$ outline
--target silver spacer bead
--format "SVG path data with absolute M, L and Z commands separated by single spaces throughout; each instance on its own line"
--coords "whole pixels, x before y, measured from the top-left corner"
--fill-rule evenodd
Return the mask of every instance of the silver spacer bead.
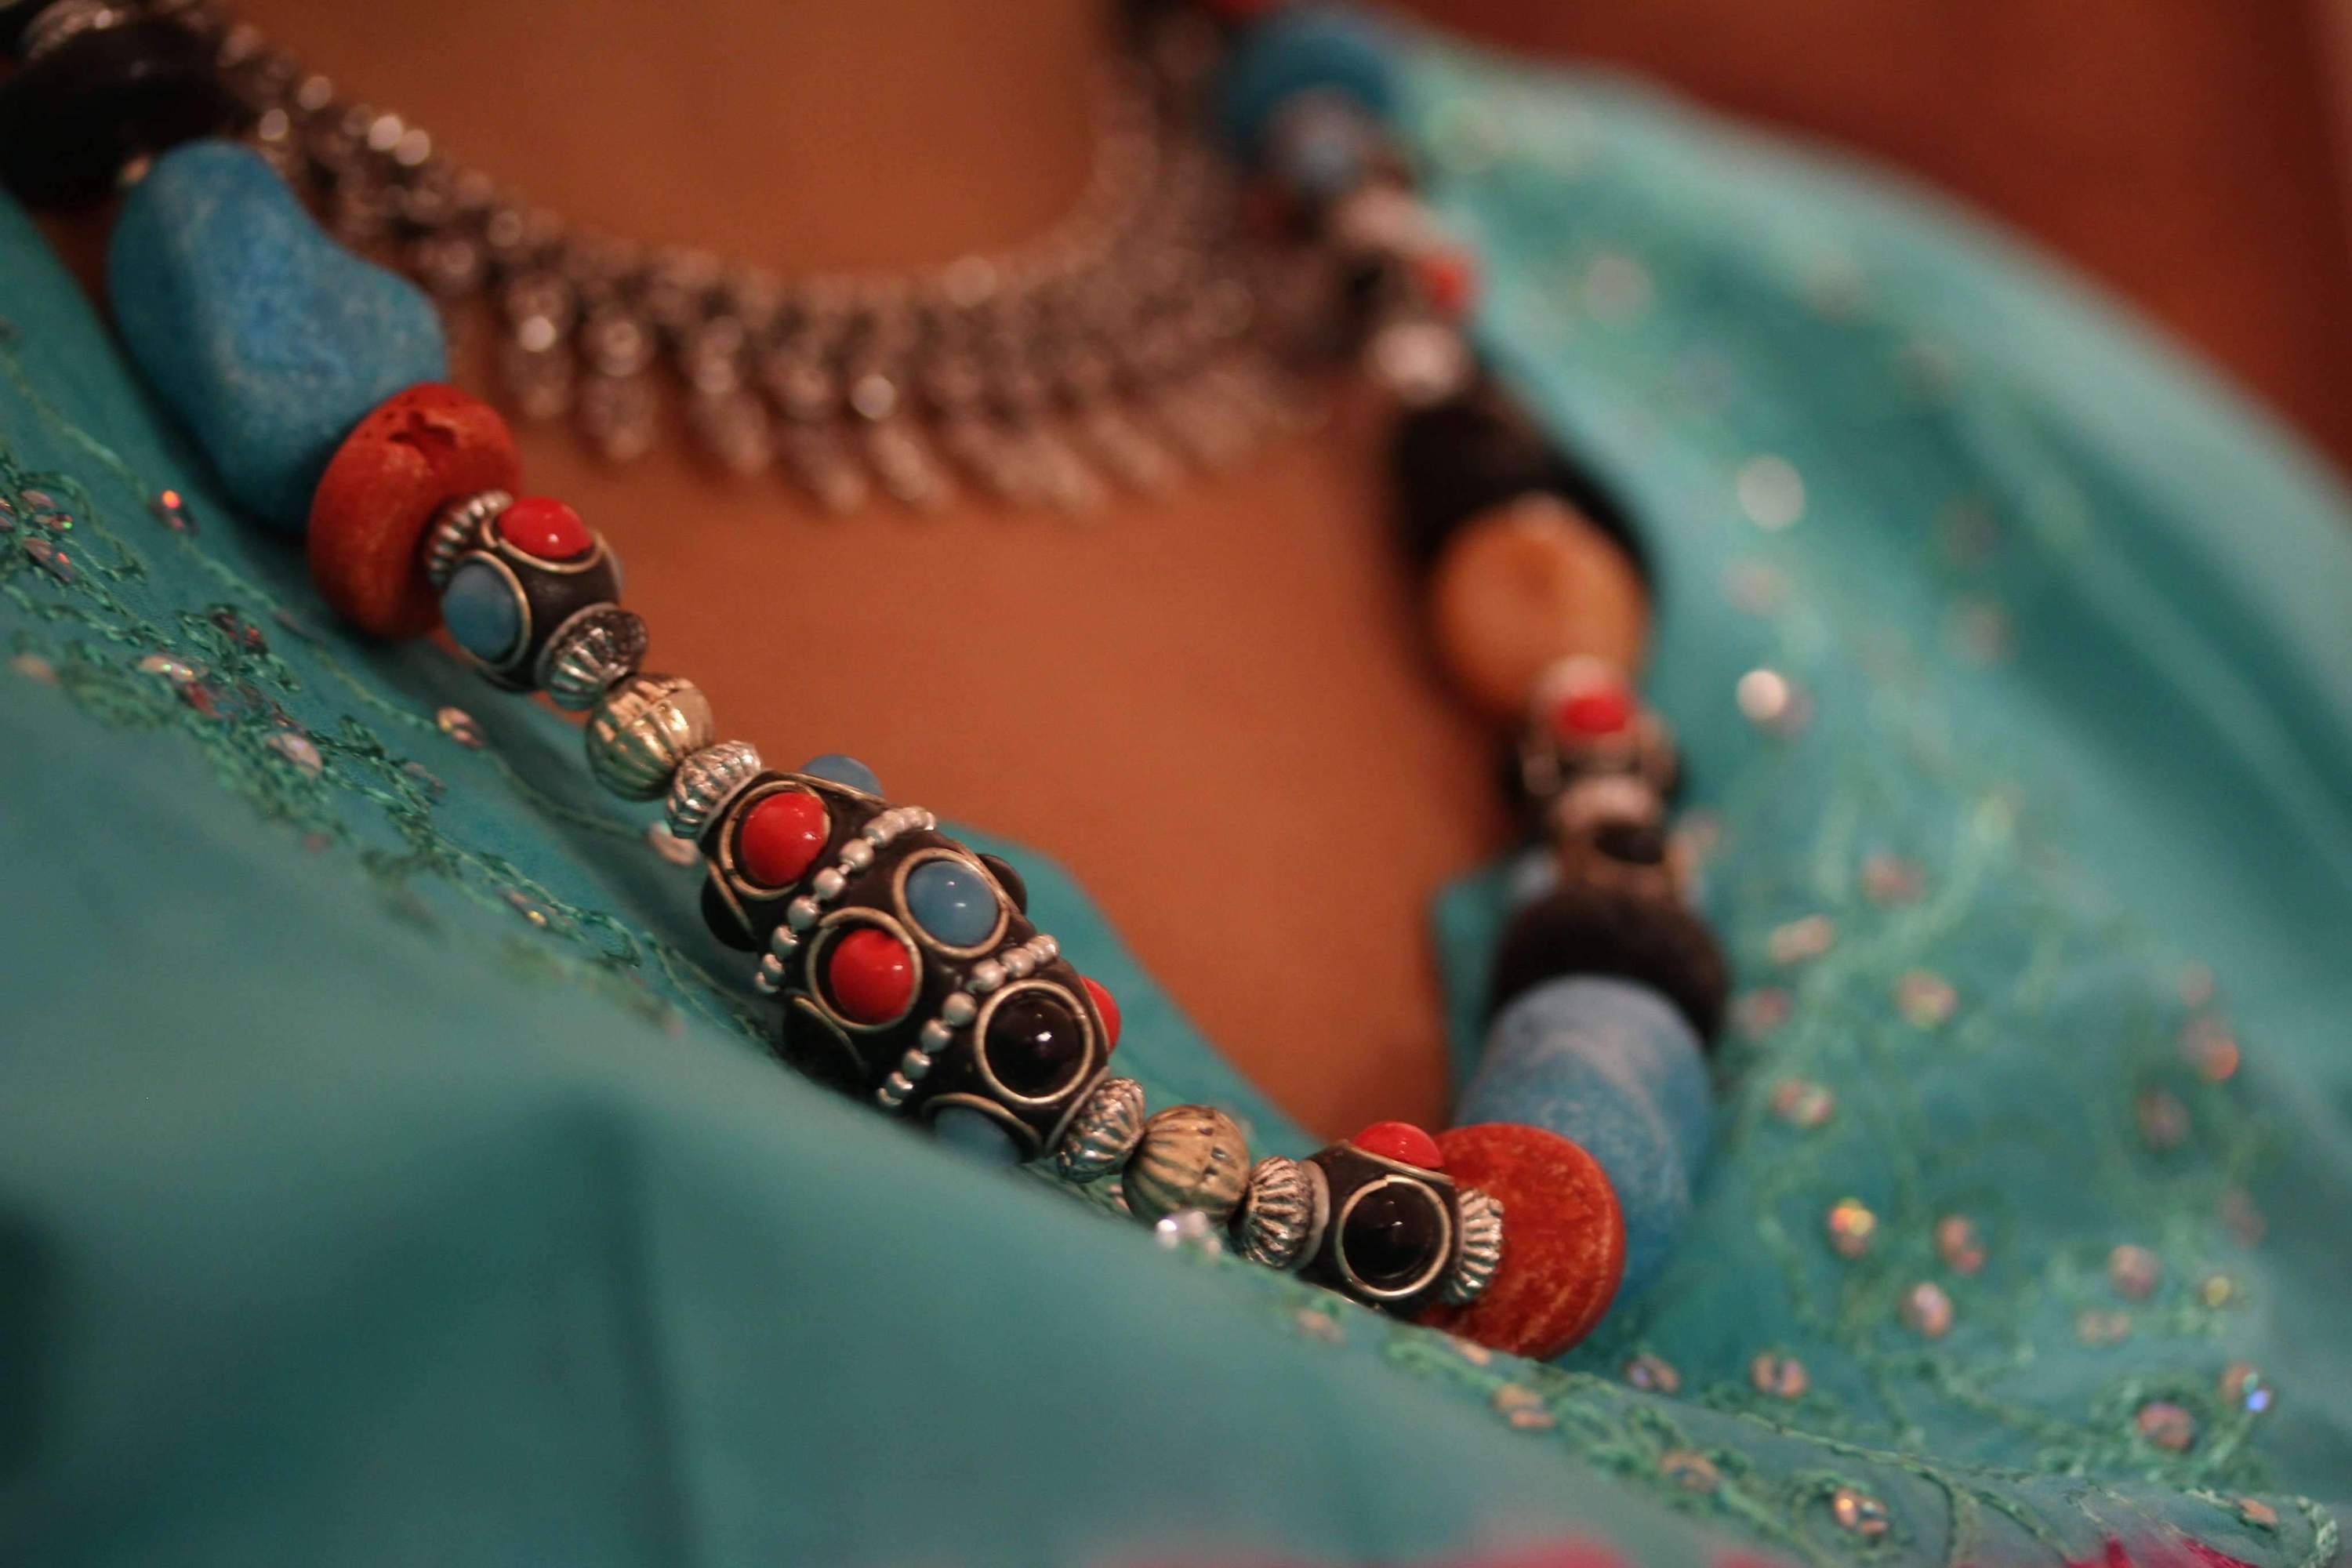
M 855 839 L 844 846 L 840 857 L 840 863 L 854 871 L 864 871 L 873 865 L 876 852 L 873 845 L 863 839 Z
M 1486 1291 L 1498 1269 L 1504 1247 L 1504 1215 L 1502 1203 L 1482 1189 L 1473 1187 L 1461 1190 L 1457 1201 L 1461 1234 L 1460 1253 L 1443 1287 L 1442 1297 L 1447 1303 L 1463 1306 L 1475 1300 Z
M 821 916 L 821 906 L 813 899 L 803 895 L 793 899 L 787 907 L 787 921 L 790 928 L 796 931 L 804 931 L 814 926 Z
M 641 617 L 614 604 L 588 605 L 566 619 L 541 650 L 533 680 L 560 710 L 583 712 L 595 705 L 614 684 L 638 672 L 650 640 Z
M 1036 968 L 1036 956 L 1024 945 L 1009 950 L 1005 954 L 1003 961 L 1006 973 L 1015 979 L 1027 978 Z
M 1279 1270 L 1288 1270 L 1305 1258 L 1308 1239 L 1320 1226 L 1324 1187 L 1311 1169 L 1299 1162 L 1278 1155 L 1261 1160 L 1253 1171 L 1238 1222 L 1237 1240 L 1244 1256 L 1257 1263 Z
M 1146 1225 L 1186 1209 L 1199 1209 L 1220 1226 L 1229 1220 L 1244 1195 L 1250 1172 L 1246 1142 L 1234 1120 L 1213 1107 L 1187 1104 L 1159 1112 L 1149 1120 L 1124 1171 L 1123 1187 L 1131 1215 Z
M 447 503 L 438 510 L 428 528 L 422 553 L 427 580 L 437 593 L 446 587 L 458 557 L 477 545 L 488 522 L 513 504 L 513 496 L 503 490 L 488 489 Z
M 639 674 L 625 679 L 608 691 L 596 706 L 586 727 L 585 748 L 592 773 L 608 791 L 625 799 L 643 801 L 662 797 L 678 767 L 691 754 L 709 745 L 715 737 L 715 723 L 708 700 L 692 683 L 675 676 Z
M 950 994 L 941 1005 L 941 1017 L 951 1026 L 961 1026 L 971 1023 L 977 1015 L 977 1003 L 969 993 L 957 992 Z
M 1110 1078 L 1096 1088 L 1073 1116 L 1055 1152 L 1061 1175 L 1076 1184 L 1091 1183 L 1121 1169 L 1141 1137 L 1144 1129 L 1146 1100 L 1142 1086 L 1129 1078 Z
M 665 806 L 666 819 L 673 835 L 693 842 L 750 781 L 762 770 L 762 762 L 753 746 L 740 741 L 725 741 L 692 752 L 678 765 L 670 784 Z
M 967 987 L 972 994 L 984 994 L 993 992 L 1004 984 L 1007 974 L 1006 965 L 997 960 L 983 960 L 973 967 L 967 980 Z
M 811 888 L 814 896 L 821 900 L 830 900 L 838 897 L 846 886 L 846 877 L 837 867 L 828 867 L 817 873 L 812 881 Z

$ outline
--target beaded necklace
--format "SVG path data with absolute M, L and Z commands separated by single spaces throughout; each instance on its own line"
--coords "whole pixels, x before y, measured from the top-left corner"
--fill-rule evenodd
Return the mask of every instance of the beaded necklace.
M 1252 1159 L 1240 1126 L 1211 1105 L 1148 1110 L 1139 1084 L 1111 1073 L 1119 1007 L 1030 922 L 1020 873 L 945 834 L 930 811 L 888 801 L 871 770 L 838 753 L 775 770 L 746 742 L 724 738 L 693 682 L 645 669 L 648 628 L 621 604 L 618 559 L 562 500 L 522 494 L 520 458 L 499 414 L 452 386 L 434 309 L 408 283 L 335 246 L 262 155 L 205 136 L 242 112 L 213 58 L 187 54 L 180 18 L 63 1 L 0 11 L 28 63 L 0 85 L 0 123 L 28 101 L 68 106 L 73 195 L 148 159 L 111 237 L 108 288 L 125 344 L 248 509 L 302 533 L 319 589 L 354 625 L 389 637 L 441 627 L 490 682 L 584 714 L 588 767 L 620 799 L 662 803 L 667 832 L 704 862 L 703 917 L 781 1009 L 777 1052 L 802 1070 L 997 1163 L 1044 1162 L 1076 1184 L 1117 1180 L 1122 1207 L 1173 1241 L 1223 1237 L 1253 1260 L 1502 1349 L 1549 1357 L 1578 1341 L 1664 1261 L 1710 1133 L 1704 1049 L 1720 1023 L 1727 976 L 1712 938 L 1691 910 L 1664 827 L 1679 768 L 1668 730 L 1632 691 L 1645 622 L 1641 560 L 1623 514 L 1482 371 L 1456 326 L 1475 274 L 1419 200 L 1381 122 L 1396 106 L 1385 48 L 1360 19 L 1306 8 L 1217 22 L 1230 48 L 1208 87 L 1216 121 L 1286 224 L 1351 262 L 1358 317 L 1403 405 L 1393 451 L 1407 542 L 1430 570 L 1432 611 L 1449 670 L 1480 710 L 1517 730 L 1509 786 L 1550 851 L 1494 954 L 1489 1047 L 1445 1132 L 1384 1121 L 1307 1157 Z M 5 172 L 28 199 L 58 195 L 11 160 Z

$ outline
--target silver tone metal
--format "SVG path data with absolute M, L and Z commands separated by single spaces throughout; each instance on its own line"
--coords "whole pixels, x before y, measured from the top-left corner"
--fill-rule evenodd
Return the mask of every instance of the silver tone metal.
M 102 0 L 58 0 L 37 12 L 25 26 L 17 47 L 20 63 L 27 66 L 50 54 L 81 35 L 117 27 L 135 18 L 131 8 L 107 4 Z
M 1083 1100 L 1066 1129 L 1055 1152 L 1061 1174 L 1073 1183 L 1087 1184 L 1121 1169 L 1143 1135 L 1147 1100 L 1141 1086 L 1134 1079 L 1116 1077 L 1105 1079 Z
M 694 841 L 761 770 L 763 764 L 756 749 L 741 741 L 723 741 L 692 752 L 679 763 L 670 783 L 664 811 L 671 833 L 683 839 Z
M 459 556 L 479 545 L 487 523 L 513 504 L 514 497 L 502 489 L 488 489 L 449 502 L 439 510 L 428 529 L 424 547 L 424 563 L 427 579 L 436 593 L 445 588 Z
M 677 676 L 639 674 L 625 679 L 609 690 L 595 707 L 585 728 L 585 752 L 592 773 L 607 790 L 624 799 L 647 801 L 664 796 L 680 763 L 715 740 L 715 721 L 706 696 L 689 681 Z
M 1250 1173 L 1246 1141 L 1234 1119 L 1211 1106 L 1183 1105 L 1160 1112 L 1149 1119 L 1124 1171 L 1123 1188 L 1130 1213 L 1145 1225 L 1185 1209 L 1199 1209 L 1221 1226 L 1229 1220 L 1245 1193 Z
M 1452 1305 L 1466 1305 L 1480 1298 L 1491 1283 L 1500 1265 L 1504 1246 L 1504 1213 L 1501 1202 L 1482 1189 L 1474 1187 L 1462 1189 L 1457 1199 L 1460 1225 L 1460 1251 L 1443 1286 L 1442 1299 Z
M 1238 181 L 1192 118 L 1177 53 L 1147 48 L 1103 73 L 1091 169 L 1080 196 L 1061 220 L 1018 246 L 900 274 L 792 277 L 685 247 L 625 245 L 569 224 L 443 151 L 421 127 L 352 100 L 248 26 L 218 19 L 218 55 L 227 80 L 256 110 L 257 145 L 349 239 L 378 245 L 448 306 L 479 308 L 494 322 L 497 373 L 512 405 L 532 418 L 569 418 L 602 454 L 625 459 L 658 438 L 665 387 L 683 398 L 691 438 L 722 468 L 743 475 L 778 467 L 828 510 L 852 510 L 877 492 L 915 509 L 940 505 L 965 482 L 1012 503 L 1086 511 L 1114 484 L 1145 491 L 1164 485 L 1183 463 L 1225 464 L 1279 428 L 1213 395 L 1213 367 L 1291 358 L 1318 325 L 1294 300 L 1328 317 L 1337 304 L 1336 268 L 1302 247 L 1244 237 Z M 1357 237 L 1362 243 L 1414 238 L 1410 210 Z M 102 0 L 61 0 L 50 11 L 111 12 Z
M 645 624 L 635 613 L 612 604 L 590 605 L 577 612 L 559 626 L 541 652 L 534 681 L 558 708 L 574 712 L 591 710 L 612 686 L 639 670 L 650 642 Z
M 1328 1200 L 1318 1173 L 1303 1163 L 1279 1156 L 1268 1156 L 1255 1166 L 1237 1223 L 1240 1251 L 1254 1262 L 1280 1270 L 1288 1270 L 1307 1255 L 1307 1239 L 1322 1228 L 1321 1205 Z

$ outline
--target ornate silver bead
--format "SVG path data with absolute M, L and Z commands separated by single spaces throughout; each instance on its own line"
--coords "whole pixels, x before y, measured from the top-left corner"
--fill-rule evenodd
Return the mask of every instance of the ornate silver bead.
M 1143 1134 L 1146 1107 L 1145 1092 L 1135 1079 L 1114 1077 L 1098 1085 L 1075 1112 L 1058 1144 L 1055 1156 L 1063 1177 L 1076 1184 L 1091 1183 L 1121 1168 Z M 956 1007 L 960 996 L 950 996 L 946 1014 L 950 1024 L 958 1023 L 957 1013 L 970 1014 L 971 1007 Z
M 665 794 L 677 767 L 690 755 L 712 743 L 716 725 L 708 700 L 692 683 L 676 676 L 640 674 L 626 678 L 608 690 L 595 707 L 586 727 L 586 755 L 592 773 L 605 788 L 626 800 L 653 800 Z
M 680 839 L 693 842 L 744 786 L 763 769 L 761 756 L 751 745 L 740 741 L 721 742 L 691 753 L 678 766 L 670 784 L 665 808 L 669 831 Z
M 1231 1217 L 1244 1193 L 1250 1173 L 1246 1142 L 1234 1119 L 1210 1106 L 1188 1105 L 1165 1110 L 1149 1119 L 1124 1173 L 1124 1190 L 1130 1213 L 1145 1225 L 1186 1209 L 1199 1209 L 1220 1226 Z
M 610 604 L 587 606 L 571 616 L 555 633 L 541 652 L 534 681 L 558 707 L 568 711 L 583 711 L 593 708 L 614 684 L 638 671 L 649 643 L 643 620 L 633 612 Z
M 1499 1266 L 1503 1251 L 1503 1205 L 1486 1191 L 1473 1187 L 1461 1190 L 1458 1199 L 1461 1236 L 1460 1253 L 1443 1287 L 1443 1299 L 1453 1305 L 1465 1305 L 1475 1300 L 1486 1290 Z
M 1309 1240 L 1323 1226 L 1324 1188 L 1314 1167 L 1285 1157 L 1271 1156 L 1260 1161 L 1252 1172 L 1238 1225 L 1240 1250 L 1251 1260 L 1276 1269 L 1289 1269 L 1307 1253 Z
M 446 504 L 436 513 L 427 531 L 423 553 L 426 577 L 437 594 L 446 587 L 458 556 L 476 546 L 487 523 L 512 504 L 514 497 L 502 489 L 487 489 Z

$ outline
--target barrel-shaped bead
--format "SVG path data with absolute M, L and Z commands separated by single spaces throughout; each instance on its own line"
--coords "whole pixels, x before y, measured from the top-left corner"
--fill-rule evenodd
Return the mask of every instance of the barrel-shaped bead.
M 1651 987 L 1612 977 L 1580 976 L 1550 981 L 1521 994 L 1493 1020 L 1481 1062 L 1456 1111 L 1459 1123 L 1517 1122 L 1555 1132 L 1583 1147 L 1608 1174 L 1624 1216 L 1626 1255 L 1623 1290 L 1629 1297 L 1647 1285 L 1664 1266 L 1689 1216 L 1693 1190 L 1711 1140 L 1712 1114 L 1707 1078 L 1698 1037 L 1676 1006 Z
M 287 532 L 300 532 L 310 516 L 313 491 L 337 447 L 371 411 L 405 387 L 447 379 L 443 330 L 431 302 L 409 282 L 341 247 L 315 223 L 283 180 L 256 153 L 211 139 L 184 145 L 160 158 L 125 202 L 109 246 L 107 286 L 123 342 L 152 385 L 194 435 L 235 500 L 258 520 Z

